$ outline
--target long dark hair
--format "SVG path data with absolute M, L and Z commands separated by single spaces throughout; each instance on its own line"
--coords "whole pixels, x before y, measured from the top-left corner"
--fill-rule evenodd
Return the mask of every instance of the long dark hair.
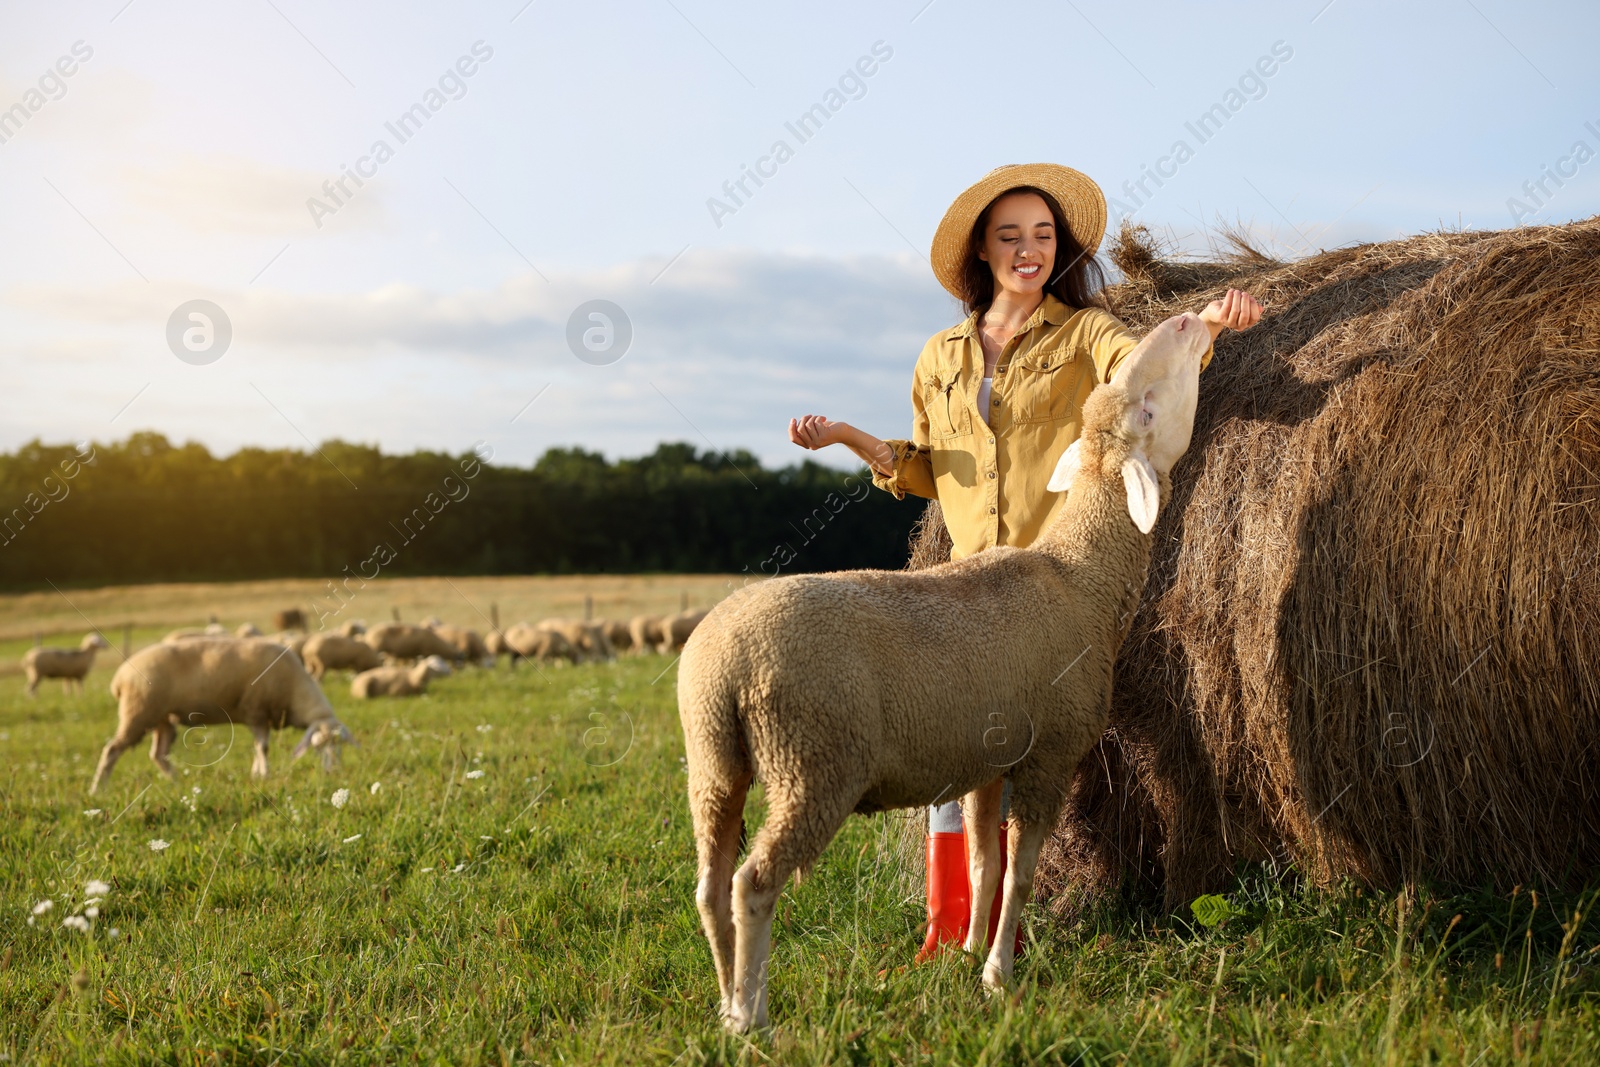
M 1044 289 L 1072 308 L 1106 307 L 1101 291 L 1106 283 L 1104 271 L 1096 257 L 1086 253 L 1071 231 L 1056 199 L 1047 191 L 1031 186 L 1019 186 L 1006 190 L 990 202 L 978 216 L 969 235 L 967 252 L 960 276 L 961 299 L 967 313 L 986 311 L 994 299 L 994 279 L 991 266 L 979 257 L 991 211 L 1002 197 L 1021 192 L 1036 194 L 1045 202 L 1052 216 L 1056 233 L 1056 252 L 1052 267 L 1054 274 Z

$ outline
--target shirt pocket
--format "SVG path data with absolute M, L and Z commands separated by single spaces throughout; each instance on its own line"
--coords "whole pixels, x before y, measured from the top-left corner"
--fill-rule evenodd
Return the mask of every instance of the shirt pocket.
M 1008 384 L 1015 421 L 1020 423 L 1051 422 L 1078 418 L 1084 361 L 1078 359 L 1076 351 L 1070 346 L 1062 345 L 1042 350 L 1030 352 L 1014 360 L 1009 369 L 1011 380 Z
M 960 385 L 960 374 L 958 368 L 941 368 L 930 371 L 923 381 L 924 408 L 928 416 L 930 437 L 934 439 L 946 439 L 971 433 L 971 420 Z

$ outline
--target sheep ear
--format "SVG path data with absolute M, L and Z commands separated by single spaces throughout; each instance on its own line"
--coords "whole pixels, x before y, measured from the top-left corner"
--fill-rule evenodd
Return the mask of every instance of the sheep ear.
M 1135 455 L 1125 460 L 1121 467 L 1125 485 L 1129 514 L 1141 533 L 1149 534 L 1155 526 L 1159 505 L 1159 482 L 1153 467 L 1144 456 Z
M 1054 492 L 1064 492 L 1068 491 L 1078 472 L 1081 464 L 1080 453 L 1080 441 L 1074 441 L 1059 460 L 1047 485 L 1048 490 Z

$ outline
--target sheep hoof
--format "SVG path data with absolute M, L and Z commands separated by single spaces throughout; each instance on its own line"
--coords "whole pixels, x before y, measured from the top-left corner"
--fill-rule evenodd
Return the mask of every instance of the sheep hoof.
M 1010 975 L 1002 971 L 1000 967 L 992 963 L 987 963 L 984 968 L 982 982 L 985 991 L 991 995 L 1000 995 L 1007 992 L 1010 982 Z

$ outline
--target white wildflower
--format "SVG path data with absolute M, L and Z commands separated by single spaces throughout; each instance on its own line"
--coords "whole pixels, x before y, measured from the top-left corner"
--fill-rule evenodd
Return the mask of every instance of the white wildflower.
M 333 793 L 330 799 L 330 803 L 337 809 L 342 809 L 348 802 L 350 795 L 348 788 L 340 788 Z
M 111 887 L 109 884 L 99 880 L 90 880 L 85 887 L 85 892 L 87 896 L 96 897 L 103 897 L 107 895 L 111 892 Z
M 465 870 L 467 864 L 461 863 L 454 867 L 451 873 L 459 873 Z
M 361 839 L 362 835 L 359 833 L 343 839 L 343 843 L 347 844 L 355 842 Z
M 432 873 L 435 868 L 431 867 L 424 867 L 426 868 L 421 868 L 419 873 Z
M 121 932 L 118 928 L 113 927 L 108 930 L 108 938 L 115 939 L 119 937 Z
M 88 817 L 96 817 L 102 814 L 102 809 L 92 808 L 83 811 L 83 814 Z
M 54 906 L 54 902 L 50 899 L 44 899 L 35 904 L 32 910 L 33 916 L 39 916 L 51 910 Z
M 151 851 L 159 852 L 170 847 L 170 842 L 157 838 L 149 841 L 148 846 Z
M 476 769 L 466 773 L 465 777 L 468 779 L 480 779 L 484 777 L 486 772 L 480 769 Z
M 475 728 L 477 732 L 484 733 L 488 733 L 492 731 L 493 727 L 491 724 L 480 724 Z
M 89 921 L 82 916 L 69 916 L 63 920 L 62 925 L 65 927 L 75 929 L 81 932 L 87 932 L 90 927 Z
M 369 793 L 372 795 L 378 795 L 382 785 L 381 781 L 374 781 L 369 788 Z
M 493 840 L 492 836 L 488 835 L 480 835 L 480 839 L 488 841 Z
M 85 916 L 90 919 L 97 919 L 100 913 L 98 906 L 91 905 L 85 908 L 84 913 Z

